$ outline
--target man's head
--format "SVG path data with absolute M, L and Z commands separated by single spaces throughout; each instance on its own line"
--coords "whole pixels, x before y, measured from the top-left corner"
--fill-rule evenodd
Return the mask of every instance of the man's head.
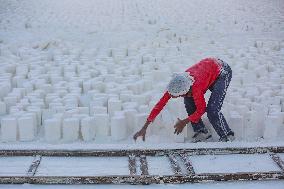
M 192 77 L 186 72 L 183 72 L 179 73 L 174 73 L 171 80 L 170 81 L 167 87 L 167 89 L 172 98 L 178 97 L 182 97 L 186 96 L 188 92 L 189 92 L 192 85 L 194 81 Z

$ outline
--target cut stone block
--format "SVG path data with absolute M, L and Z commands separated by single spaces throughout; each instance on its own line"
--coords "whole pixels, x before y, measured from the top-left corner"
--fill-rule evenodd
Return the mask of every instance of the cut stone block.
M 126 102 L 122 104 L 123 110 L 132 109 L 137 109 L 138 107 L 138 103 L 136 102 Z
M 81 120 L 81 131 L 82 137 L 84 141 L 89 141 L 94 139 L 95 135 L 95 126 L 94 117 L 86 117 Z
M 29 108 L 28 106 L 27 111 L 31 113 L 35 113 L 36 115 L 36 125 L 39 125 L 37 126 L 41 125 L 42 121 L 42 111 L 40 107 L 32 106 L 30 107 Z
M 282 124 L 282 117 L 278 115 L 269 115 L 268 117 L 267 115 L 265 122 L 264 135 L 264 139 L 271 140 L 275 140 L 277 138 L 278 134 L 278 132 Z
M 52 118 L 55 113 L 56 115 L 56 110 L 54 109 L 43 109 L 42 112 L 42 122 L 43 122 L 47 119 L 51 119 Z
M 235 134 L 236 139 L 244 139 L 244 122 L 243 118 L 239 113 L 235 112 L 231 112 L 229 117 L 228 122 L 229 126 Z
M 107 114 L 107 108 L 106 107 L 98 106 L 96 107 L 92 107 L 93 114 L 90 115 L 103 114 Z
M 244 128 L 245 132 L 244 130 L 245 138 L 248 140 L 254 140 L 259 137 L 262 137 L 257 135 L 258 132 L 257 132 L 259 128 L 257 126 L 257 116 L 256 111 L 250 111 L 246 113 L 244 117 Z
M 6 105 L 6 106 L 8 110 L 11 106 L 15 106 L 17 102 L 17 97 L 11 96 L 6 96 L 8 97 L 4 97 L 4 101 Z
M 136 130 L 136 117 L 137 111 L 134 109 L 126 109 L 128 110 L 124 110 L 124 112 L 126 120 L 126 124 L 128 129 L 128 133 L 132 133 L 134 130 L 135 128 Z
M 50 142 L 58 142 L 61 138 L 61 121 L 59 119 L 55 119 L 55 118 L 53 119 L 46 119 L 44 122 L 44 133 L 45 141 Z
M 110 130 L 109 119 L 108 114 L 95 114 L 94 116 L 95 120 L 96 136 L 102 137 L 103 136 L 109 136 L 110 132 Z
M 112 116 L 111 123 L 111 136 L 112 140 L 116 141 L 121 140 L 126 138 L 127 134 L 127 129 L 126 120 L 124 116 L 114 116 L 113 118 Z
M 101 97 L 102 98 L 95 98 L 91 101 L 91 105 L 94 106 L 104 106 L 105 102 L 105 98 Z
M 85 114 L 89 115 L 89 107 L 78 107 L 79 113 L 81 114 Z
M 18 118 L 18 122 L 19 136 L 19 140 L 22 141 L 30 141 L 34 140 L 35 136 L 35 124 L 34 122 L 35 118 L 33 116 L 27 115 L 24 114 L 22 117 Z
M 6 105 L 4 102 L 0 101 L 0 115 L 5 115 L 7 113 L 6 110 L 7 112 Z
M 113 116 L 115 111 L 121 111 L 122 107 L 122 104 L 120 100 L 114 99 L 109 99 L 108 104 L 108 115 L 109 113 L 112 117 Z
M 17 119 L 14 117 L 5 117 L 1 119 L 1 140 L 5 142 L 15 142 L 17 139 Z
M 63 121 L 62 134 L 63 132 L 63 141 L 68 142 L 74 141 L 78 140 L 79 136 L 79 119 L 77 118 L 65 118 Z

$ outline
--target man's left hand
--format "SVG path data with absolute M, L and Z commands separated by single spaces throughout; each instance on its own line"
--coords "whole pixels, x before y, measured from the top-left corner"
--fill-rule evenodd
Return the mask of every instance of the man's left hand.
M 178 134 L 177 135 L 181 133 L 186 125 L 188 122 L 189 124 L 189 120 L 188 119 L 180 120 L 178 117 L 178 120 L 174 127 L 175 129 L 174 134 Z

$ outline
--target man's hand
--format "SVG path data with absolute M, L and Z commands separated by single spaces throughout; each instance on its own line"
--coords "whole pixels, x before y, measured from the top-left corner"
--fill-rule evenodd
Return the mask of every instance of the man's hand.
M 134 140 L 136 141 L 139 136 L 141 136 L 143 141 L 145 141 L 145 139 L 146 131 L 148 127 L 151 122 L 147 120 L 141 130 L 136 133 L 133 137 Z
M 146 130 L 144 127 L 134 135 L 133 138 L 136 142 L 137 138 L 141 136 L 143 141 L 145 141 Z
M 174 127 L 175 129 L 174 134 L 178 134 L 177 135 L 181 133 L 186 125 L 188 122 L 189 124 L 189 120 L 188 119 L 180 120 L 178 117 L 178 120 Z

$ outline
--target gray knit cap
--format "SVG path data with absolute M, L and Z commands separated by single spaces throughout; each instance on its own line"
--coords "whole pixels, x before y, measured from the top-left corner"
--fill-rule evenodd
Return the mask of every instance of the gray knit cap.
M 194 81 L 193 77 L 189 75 L 190 74 L 186 72 L 182 72 L 180 73 L 174 73 L 171 80 L 170 81 L 167 87 L 168 92 L 173 96 L 178 96 L 186 94 L 190 89 Z

